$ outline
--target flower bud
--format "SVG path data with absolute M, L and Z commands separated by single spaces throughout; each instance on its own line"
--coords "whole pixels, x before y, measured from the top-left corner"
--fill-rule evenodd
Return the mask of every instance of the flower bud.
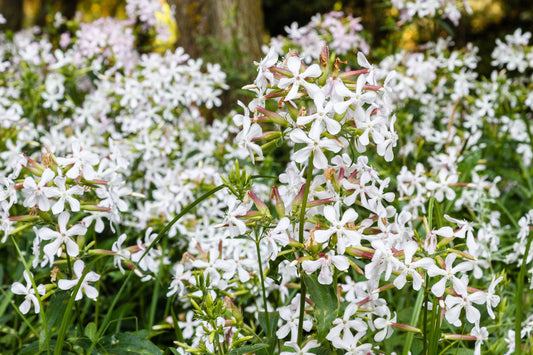
M 248 196 L 253 200 L 254 204 L 258 210 L 262 215 L 270 215 L 270 212 L 267 205 L 257 197 L 257 195 L 251 190 L 250 189 L 247 193 Z
M 277 213 L 280 218 L 285 216 L 285 206 L 280 196 L 279 191 L 277 186 L 273 186 L 272 191 L 273 198 L 275 199 L 275 208 Z

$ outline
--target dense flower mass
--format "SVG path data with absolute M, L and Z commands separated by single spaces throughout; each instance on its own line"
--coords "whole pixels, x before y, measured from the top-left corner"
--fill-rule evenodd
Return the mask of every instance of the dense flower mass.
M 338 12 L 315 16 L 307 26 L 288 25 L 286 37 L 273 38 L 258 63 L 255 80 L 244 87 L 250 94 L 250 102 L 238 102 L 233 111 L 207 125 L 204 113 L 220 104 L 227 76 L 218 64 L 190 58 L 182 48 L 158 54 L 138 47 L 139 29 L 154 36 L 168 30 L 159 22 L 163 1 L 130 1 L 126 5 L 127 21 L 105 18 L 91 23 L 67 22 L 58 14 L 55 19 L 58 35 L 32 29 L 0 37 L 0 248 L 10 262 L 9 289 L 13 307 L 30 330 L 21 329 L 30 349 L 75 349 L 81 353 L 126 351 L 160 353 L 166 347 L 179 354 L 203 353 L 312 354 L 318 353 L 385 354 L 404 351 L 436 353 L 452 347 L 467 347 L 479 355 L 488 343 L 493 351 L 512 353 L 521 340 L 523 349 L 531 349 L 531 314 L 522 322 L 524 306 L 509 299 L 511 291 L 522 297 L 520 283 L 533 274 L 531 187 L 531 110 L 533 106 L 531 79 L 519 75 L 532 69 L 530 33 L 519 30 L 497 42 L 492 57 L 493 73 L 486 79 L 477 72 L 480 59 L 474 46 L 456 50 L 450 39 L 436 39 L 415 52 L 396 50 L 373 62 L 361 19 Z M 402 21 L 428 16 L 459 21 L 461 8 L 456 1 L 392 1 Z M 509 327 L 513 311 L 520 326 Z M 509 288 L 511 275 L 521 281 Z M 40 318 L 26 318 L 32 308 Z

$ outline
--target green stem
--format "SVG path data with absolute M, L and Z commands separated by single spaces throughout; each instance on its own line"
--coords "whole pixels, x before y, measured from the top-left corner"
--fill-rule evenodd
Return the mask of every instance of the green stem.
M 421 288 L 418 293 L 410 323 L 408 323 L 412 326 L 417 326 L 418 319 L 420 315 L 425 293 L 425 289 Z M 402 355 L 409 355 L 414 336 L 414 333 L 409 332 L 406 339 L 403 350 Z
M 266 322 L 267 326 L 266 333 L 269 338 L 272 336 L 271 331 L 271 327 L 268 310 L 266 293 L 262 263 L 261 257 L 260 253 L 259 238 L 255 238 L 257 239 L 255 240 L 257 253 L 259 266 L 259 273 L 261 284 L 263 301 L 264 303 L 264 309 Z
M 306 183 L 303 197 L 301 205 L 299 225 L 299 242 L 304 245 L 304 230 L 306 210 L 307 201 L 312 180 L 313 164 L 313 153 L 310 154 L 308 161 L 308 165 L 306 179 Z M 306 287 L 302 276 L 300 279 L 300 307 L 299 316 L 298 333 L 297 342 L 300 346 L 303 340 L 303 328 L 305 309 L 305 305 Z M 300 276 L 303 272 L 300 263 Z
M 157 237 L 154 240 L 147 248 L 141 257 L 138 262 L 140 262 L 144 257 L 166 234 L 170 229 L 177 221 L 191 210 L 197 205 L 201 202 L 225 187 L 225 185 L 219 185 L 204 194 L 197 199 L 186 207 L 159 232 Z M 130 272 L 124 281 L 119 290 L 115 296 L 110 307 L 105 316 L 98 331 L 97 337 L 100 338 L 106 328 L 110 318 L 113 310 L 117 303 L 119 298 L 123 292 L 129 280 L 134 273 Z M 86 354 L 91 354 L 94 348 L 95 344 L 93 343 Z
M 74 306 L 75 306 L 78 324 L 80 331 L 83 331 L 84 328 L 83 325 L 80 312 L 78 303 L 75 303 Z M 74 275 L 72 267 L 72 262 L 67 252 L 67 264 L 68 270 L 71 275 Z
M 522 354 L 521 341 L 521 336 L 523 308 L 523 301 L 522 297 L 524 292 L 524 279 L 525 277 L 527 260 L 533 238 L 533 231 L 530 231 L 527 241 L 526 249 L 524 253 L 517 283 L 517 287 L 515 297 L 515 302 L 517 306 L 516 310 L 515 323 L 515 354 L 518 355 Z
M 29 321 L 24 314 L 21 313 L 18 307 L 11 301 L 7 303 L 12 306 L 16 313 L 21 317 L 24 322 L 35 336 L 37 337 L 39 336 L 39 332 L 35 329 Z M 2 287 L 0 287 L 0 291 L 1 291 L 5 298 L 3 299 L 10 299 L 10 295 L 6 293 Z
M 10 234 L 10 237 L 14 245 L 28 275 L 32 284 L 32 286 L 35 291 L 35 295 L 37 298 L 40 307 L 40 311 L 39 313 L 43 324 L 45 335 L 45 343 L 47 347 L 47 353 L 50 354 L 50 346 L 49 348 L 50 340 L 50 336 L 47 324 L 44 308 L 42 302 L 41 295 L 37 291 L 37 286 L 33 277 L 30 271 L 30 269 L 20 250 L 20 249 L 13 236 L 13 234 Z
M 76 296 L 79 290 L 86 275 L 91 271 L 92 267 L 99 259 L 104 257 L 103 255 L 98 257 L 85 266 L 84 271 L 79 280 L 77 284 L 74 288 L 68 302 L 66 309 L 67 311 L 63 317 L 59 330 L 55 347 L 54 351 L 54 355 L 61 355 L 63 352 L 63 346 L 64 340 L 66 335 L 67 327 L 70 317 L 70 311 L 74 304 Z
M 422 330 L 424 337 L 423 355 L 424 353 L 425 355 L 429 344 L 429 341 L 427 328 L 428 308 L 429 292 L 428 290 L 429 286 L 427 281 L 425 281 L 424 294 L 424 304 L 423 325 Z M 424 280 L 427 280 L 427 271 L 424 271 Z

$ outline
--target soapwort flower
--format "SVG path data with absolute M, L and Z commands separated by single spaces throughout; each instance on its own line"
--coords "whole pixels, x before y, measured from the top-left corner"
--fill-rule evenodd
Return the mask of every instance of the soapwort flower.
M 58 281 L 58 287 L 63 290 L 68 290 L 75 287 L 77 284 L 81 282 L 80 286 L 74 300 L 79 301 L 83 296 L 83 292 L 89 298 L 95 301 L 99 294 L 97 289 L 89 284 L 89 282 L 95 282 L 100 279 L 100 275 L 92 271 L 88 272 L 82 280 L 85 264 L 82 260 L 76 260 L 73 266 L 73 270 L 76 278 L 70 280 L 62 279 Z
M 40 312 L 40 306 L 34 289 L 30 278 L 30 274 L 24 269 L 23 275 L 26 282 L 26 286 L 19 282 L 12 283 L 11 290 L 14 294 L 20 295 L 24 295 L 25 299 L 19 307 L 20 312 L 23 314 L 27 314 L 33 304 L 36 314 Z M 43 295 L 46 293 L 46 289 L 44 285 L 41 284 L 37 286 L 37 292 L 39 295 Z

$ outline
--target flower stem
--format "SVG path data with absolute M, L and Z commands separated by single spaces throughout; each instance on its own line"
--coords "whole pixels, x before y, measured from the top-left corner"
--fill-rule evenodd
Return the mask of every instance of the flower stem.
M 181 212 L 172 219 L 158 234 L 158 235 L 147 248 L 139 260 L 139 263 L 144 257 L 166 234 L 177 221 L 191 210 L 198 204 L 226 186 L 224 185 L 219 185 L 204 194 L 181 210 Z M 129 280 L 134 273 L 130 272 L 124 281 L 121 287 L 115 296 L 97 333 L 98 338 L 100 338 L 107 327 L 113 310 L 117 303 L 119 298 L 124 291 Z M 96 343 L 93 343 L 86 354 L 91 354 Z
M 418 293 L 410 323 L 411 326 L 416 326 L 421 310 L 424 299 L 425 293 L 425 289 L 421 288 Z M 403 350 L 402 355 L 408 355 L 410 351 L 414 336 L 414 333 L 409 332 L 407 335 Z
M 312 179 L 313 165 L 313 153 L 311 153 L 308 160 L 308 165 L 307 169 L 306 182 L 303 199 L 301 205 L 299 227 L 299 242 L 304 245 L 304 230 L 306 210 L 307 201 L 309 193 L 311 183 Z M 303 326 L 305 310 L 305 305 L 306 287 L 302 276 L 300 279 L 300 305 L 299 318 L 297 343 L 300 345 L 302 344 L 303 336 Z M 300 264 L 300 275 L 302 275 L 303 271 Z
M 28 275 L 32 284 L 32 286 L 35 291 L 35 295 L 38 301 L 40 309 L 39 313 L 41 318 L 44 330 L 45 336 L 45 342 L 48 355 L 50 352 L 50 336 L 47 323 L 45 312 L 42 302 L 41 296 L 37 290 L 37 286 L 35 280 L 30 271 L 30 268 L 25 259 L 15 239 L 11 233 L 10 235 L 13 245 L 14 245 Z
M 264 276 L 263 271 L 261 258 L 259 242 L 260 242 L 259 237 L 258 239 L 256 235 L 256 240 L 255 240 L 258 259 L 259 267 L 259 274 L 261 283 L 262 295 L 264 306 L 265 317 L 267 326 L 267 329 L 265 329 L 266 333 L 269 338 L 272 336 L 271 331 L 271 327 L 268 310 L 266 292 L 264 280 Z
M 526 266 L 529 253 L 531 245 L 533 238 L 533 232 L 530 231 L 527 241 L 526 249 L 524 253 L 517 283 L 515 298 L 515 302 L 517 306 L 516 310 L 515 323 L 515 354 L 518 355 L 522 354 L 521 340 L 521 336 L 523 308 L 523 299 L 522 299 L 524 292 L 524 281 L 526 270 Z

